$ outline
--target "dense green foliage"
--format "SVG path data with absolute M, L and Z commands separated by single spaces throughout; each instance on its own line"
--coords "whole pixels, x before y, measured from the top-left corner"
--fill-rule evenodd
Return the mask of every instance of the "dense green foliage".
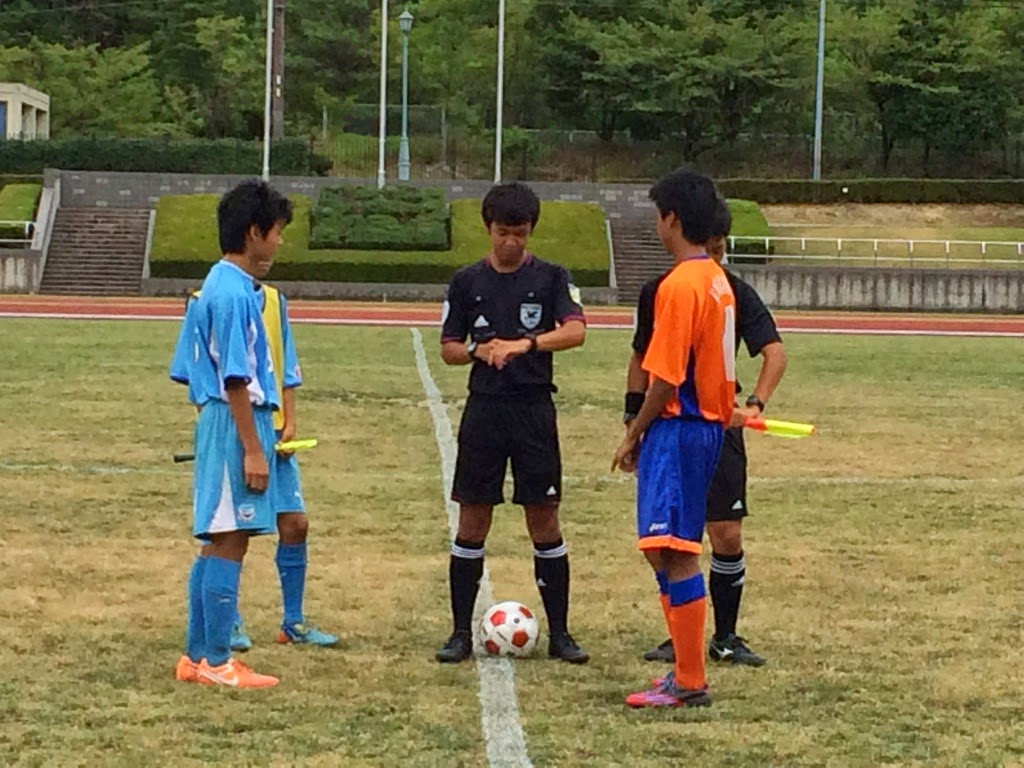
M 340 186 L 325 189 L 319 197 L 312 216 L 309 247 L 313 249 L 354 249 L 404 251 L 423 250 L 441 251 L 451 248 L 451 231 L 450 212 L 442 190 L 407 187 L 388 187 L 383 190 L 360 186 Z
M 555 178 L 648 178 L 668 165 L 692 161 L 723 176 L 806 176 L 812 131 L 817 3 L 777 0 L 522 0 L 507 7 L 506 124 L 508 173 Z M 1024 139 L 1024 16 L 1018 3 L 965 0 L 831 0 L 828 5 L 825 106 L 825 172 L 830 177 L 885 175 L 1022 175 Z M 258 138 L 262 124 L 264 3 L 253 0 L 176 0 L 172 3 L 113 3 L 100 0 L 7 0 L 0 8 L 0 80 L 22 81 L 52 94 L 54 136 L 106 135 Z M 410 97 L 413 105 L 431 105 L 428 119 L 412 121 L 413 132 L 446 130 L 431 171 L 480 175 L 482 164 L 469 154 L 486 155 L 493 120 L 497 4 L 492 0 L 410 0 L 415 22 L 410 39 Z M 290 0 L 287 7 L 286 110 L 288 134 L 319 137 L 325 111 L 332 135 L 373 133 L 379 65 L 379 0 Z M 401 41 L 396 10 L 391 24 L 388 68 L 391 103 L 399 101 Z

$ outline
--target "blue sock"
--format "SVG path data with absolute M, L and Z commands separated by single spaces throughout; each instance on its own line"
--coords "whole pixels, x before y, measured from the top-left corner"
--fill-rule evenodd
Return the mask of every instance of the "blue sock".
M 203 605 L 206 633 L 206 645 L 207 659 L 210 666 L 218 666 L 225 663 L 231 656 L 230 643 L 231 631 L 237 615 L 237 599 L 242 563 L 211 556 L 206 565 L 203 581 Z
M 275 559 L 280 579 L 284 612 L 284 625 L 291 625 L 304 622 L 303 602 L 307 565 L 307 543 L 291 544 L 279 543 Z
M 655 571 L 655 577 L 659 587 L 659 593 L 662 595 L 669 595 L 669 583 L 666 574 L 662 571 Z
M 681 581 L 668 583 L 668 594 L 671 606 L 676 607 L 690 603 L 705 597 L 706 593 L 704 578 L 702 572 Z
M 207 558 L 197 556 L 191 569 L 188 582 L 188 618 L 186 632 L 185 654 L 194 662 L 198 662 L 206 656 L 206 638 L 203 605 L 203 582 Z

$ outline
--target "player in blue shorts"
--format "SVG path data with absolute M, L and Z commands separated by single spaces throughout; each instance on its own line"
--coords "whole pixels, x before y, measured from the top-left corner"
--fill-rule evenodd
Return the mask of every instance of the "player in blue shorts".
M 689 707 L 710 705 L 704 662 L 704 631 L 706 615 L 706 591 L 700 563 L 707 497 L 723 442 L 724 427 L 730 422 L 735 396 L 735 300 L 722 268 L 708 256 L 704 245 L 710 237 L 718 205 L 718 195 L 710 179 L 692 172 L 678 171 L 657 182 L 649 194 L 657 208 L 657 232 L 676 264 L 661 284 L 655 299 L 653 334 L 641 364 L 651 380 L 644 402 L 614 457 L 613 466 L 637 472 L 637 529 L 639 546 L 655 572 L 666 600 L 662 603 L 674 650 L 675 668 L 668 678 L 648 690 L 630 695 L 625 702 L 632 707 Z
M 339 638 L 305 623 L 303 604 L 308 556 L 307 543 L 309 525 L 302 494 L 299 466 L 294 453 L 278 452 L 271 485 L 279 539 L 275 560 L 280 582 L 283 607 L 283 619 L 277 638 L 278 643 L 329 647 L 337 644 Z M 273 367 L 277 375 L 277 392 L 282 408 L 274 413 L 274 425 L 278 442 L 286 442 L 296 438 L 295 391 L 302 383 L 301 370 L 290 327 L 286 297 L 274 287 L 257 281 L 256 286 Z M 181 345 L 172 364 L 171 379 L 188 385 L 188 345 Z M 253 647 L 240 614 L 232 628 L 231 650 L 244 652 Z M 186 300 L 186 323 L 201 293 L 197 291 Z M 209 555 L 205 547 L 202 555 Z
M 189 600 L 186 650 L 174 670 L 177 680 L 242 688 L 262 688 L 277 685 L 278 678 L 256 673 L 231 656 L 230 637 L 237 615 L 237 599 L 241 568 L 251 536 L 274 532 L 276 525 L 272 480 L 276 473 L 274 412 L 281 407 L 274 368 L 254 281 L 268 273 L 281 239 L 282 230 L 292 219 L 291 203 L 264 182 L 244 182 L 223 196 L 218 206 L 219 239 L 223 257 L 208 273 L 197 301 L 183 323 L 177 350 L 187 350 L 185 372 L 191 402 L 200 410 L 195 429 L 194 510 L 193 535 L 206 545 L 193 564 L 189 579 Z M 181 376 L 174 364 L 171 378 Z

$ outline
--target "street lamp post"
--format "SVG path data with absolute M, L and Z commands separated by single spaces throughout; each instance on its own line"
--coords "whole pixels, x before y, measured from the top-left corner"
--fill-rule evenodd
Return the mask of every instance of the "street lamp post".
M 381 0 L 381 41 L 380 86 L 379 129 L 378 154 L 378 166 L 377 183 L 378 189 L 383 189 L 386 182 L 385 164 L 386 146 L 386 99 L 387 81 L 386 77 L 387 63 L 388 0 Z
M 411 31 L 414 18 L 407 8 L 399 17 L 399 23 L 403 38 L 402 65 L 402 118 L 398 168 L 398 176 L 400 181 L 408 181 L 410 176 L 410 160 L 408 130 L 408 67 L 409 35 Z

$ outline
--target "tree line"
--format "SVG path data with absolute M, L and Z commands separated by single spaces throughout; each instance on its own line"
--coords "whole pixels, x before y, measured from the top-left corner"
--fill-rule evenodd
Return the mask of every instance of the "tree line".
M 591 131 L 603 142 L 661 142 L 694 159 L 735 146 L 746 137 L 808 137 L 813 130 L 818 0 L 509 0 L 506 24 L 506 126 Z M 265 2 L 260 0 L 6 0 L 0 3 L 0 80 L 23 81 L 52 95 L 52 135 L 258 137 L 262 131 Z M 886 172 L 895 152 L 912 152 L 926 172 L 935 156 L 968 158 L 984 153 L 1019 152 L 1024 120 L 1024 0 L 829 0 L 824 93 L 828 145 L 868 153 L 874 166 Z M 376 102 L 379 73 L 380 0 L 287 0 L 286 123 L 290 135 L 317 136 L 323 113 L 344 114 L 347 105 Z M 441 107 L 452 129 L 470 133 L 491 129 L 495 110 L 497 0 L 410 0 L 407 6 L 416 18 L 410 40 L 410 91 L 412 103 Z M 393 103 L 398 101 L 400 40 L 397 16 L 406 6 L 393 0 L 388 69 Z

